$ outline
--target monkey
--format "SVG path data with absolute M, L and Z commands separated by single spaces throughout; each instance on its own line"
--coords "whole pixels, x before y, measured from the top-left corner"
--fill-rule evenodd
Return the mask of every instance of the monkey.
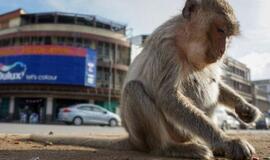
M 258 108 L 249 103 L 231 88 L 222 82 L 221 77 L 221 69 L 227 48 L 231 38 L 239 34 L 239 23 L 230 4 L 225 0 L 186 0 L 182 13 L 171 18 L 156 29 L 147 39 L 141 52 L 131 64 L 127 73 L 122 89 L 120 101 L 120 113 L 122 120 L 122 124 L 129 136 L 124 142 L 128 142 L 132 149 L 160 156 L 180 158 L 201 159 L 211 159 L 216 155 L 220 155 L 233 160 L 241 160 L 250 159 L 255 153 L 253 146 L 243 139 L 236 138 L 232 138 L 227 135 L 212 122 L 211 118 L 213 111 L 219 104 L 223 104 L 235 112 L 240 119 L 247 123 L 254 122 L 260 117 L 261 113 Z M 117 147 L 117 145 L 124 144 L 119 141 L 98 143 L 96 140 L 89 140 L 84 143 L 85 139 L 80 139 L 78 143 L 72 142 L 65 139 L 59 140 L 51 138 L 39 136 L 31 136 L 30 140 L 43 141 L 49 140 L 64 144 L 83 144 L 97 147 L 104 146 L 111 148 Z
M 241 120 L 248 123 L 255 121 L 261 114 L 258 108 L 250 104 L 231 88 L 222 82 L 221 77 L 221 70 L 222 64 L 228 44 L 232 37 L 239 34 L 239 24 L 232 8 L 228 2 L 224 0 L 187 0 L 181 14 L 170 19 L 155 30 L 146 41 L 142 52 L 138 55 L 130 66 L 123 87 L 121 102 L 121 117 L 123 121 L 123 125 L 129 135 L 130 143 L 139 150 L 146 151 L 158 155 L 172 157 L 203 159 L 209 159 L 213 158 L 213 154 L 218 155 L 223 155 L 228 158 L 236 160 L 249 159 L 255 154 L 255 149 L 246 141 L 242 139 L 232 138 L 228 136 L 212 122 L 210 117 L 218 104 L 224 104 L 235 111 Z

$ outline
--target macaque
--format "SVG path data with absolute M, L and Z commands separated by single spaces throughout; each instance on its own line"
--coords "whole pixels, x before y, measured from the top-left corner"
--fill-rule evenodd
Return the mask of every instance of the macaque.
M 254 148 L 245 140 L 236 138 L 232 138 L 228 136 L 211 121 L 211 116 L 213 111 L 219 103 L 226 105 L 235 111 L 239 118 L 248 123 L 255 121 L 260 116 L 260 111 L 254 106 L 250 104 L 232 89 L 221 81 L 221 68 L 227 44 L 231 37 L 239 34 L 239 25 L 232 8 L 225 0 L 187 0 L 181 14 L 172 18 L 156 29 L 146 42 L 142 51 L 135 59 L 129 69 L 123 88 L 121 103 L 121 115 L 124 127 L 129 134 L 129 141 L 136 149 L 158 155 L 162 156 L 186 158 L 199 159 L 211 159 L 215 155 L 221 155 L 234 160 L 250 159 L 255 152 Z

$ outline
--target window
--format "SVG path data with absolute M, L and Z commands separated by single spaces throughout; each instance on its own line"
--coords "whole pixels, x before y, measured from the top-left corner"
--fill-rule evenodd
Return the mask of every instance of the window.
M 99 28 L 104 28 L 103 25 L 104 27 L 103 23 L 97 22 L 96 23 L 96 27 Z
M 234 88 L 237 90 L 247 93 L 251 93 L 251 87 L 245 84 L 244 84 L 234 81 Z
M 110 77 L 110 74 L 108 70 L 107 69 L 104 73 L 104 79 L 105 81 L 109 81 Z
M 75 18 L 71 16 L 59 16 L 58 19 L 59 24 L 60 23 L 69 24 L 75 24 Z
M 68 37 L 67 40 L 66 44 L 69 45 L 73 45 L 74 43 L 74 38 L 72 37 Z
M 96 78 L 98 82 L 99 81 L 102 80 L 102 68 L 98 67 L 97 72 Z
M 57 37 L 57 44 L 62 45 L 66 44 L 65 43 L 65 37 Z
M 129 65 L 130 61 L 130 59 L 129 48 L 121 46 L 118 46 L 118 52 L 119 50 L 118 54 L 118 58 L 117 62 L 121 64 L 124 64 Z
M 83 42 L 83 46 L 86 48 L 91 48 L 92 46 L 91 45 L 91 41 L 87 39 L 84 39 Z
M 54 15 L 39 15 L 38 18 L 38 23 L 54 23 Z
M 97 107 L 92 107 L 92 111 L 97 112 L 104 112 L 104 111 Z
M 82 18 L 84 17 L 77 17 L 77 23 L 78 25 L 82 25 L 93 26 L 93 20 Z
M 103 60 L 103 42 L 98 42 L 97 51 L 98 60 Z
M 53 36 L 52 38 L 51 36 L 51 43 L 55 45 L 55 43 L 56 45 L 58 41 L 57 37 Z
M 32 24 L 35 23 L 36 19 L 36 16 L 34 15 L 23 15 L 22 18 L 22 23 L 21 21 L 22 25 Z
M 82 42 L 83 42 L 82 38 L 76 38 L 76 45 L 78 46 L 82 46 Z
M 109 59 L 110 59 L 110 44 L 109 43 L 105 43 L 105 51 L 104 58 Z
M 71 46 L 80 47 L 90 48 L 92 47 L 91 44 L 92 44 L 91 40 L 85 39 L 78 37 L 77 38 L 71 37 L 67 37 L 49 36 L 25 36 L 23 37 L 15 37 L 11 38 L 3 39 L 0 40 L 0 47 L 14 46 L 27 45 L 52 45 L 50 44 L 59 45 L 67 45 Z M 99 58 L 103 57 L 105 48 L 104 47 L 105 44 L 102 41 L 99 46 L 98 58 Z
M 103 28 L 110 30 L 111 28 L 111 26 L 107 24 L 105 24 L 104 23 Z
M 79 107 L 78 108 L 78 109 L 86 111 L 91 111 L 93 109 L 89 106 L 81 106 Z
M 51 37 L 47 36 L 46 36 L 44 40 L 44 44 L 46 45 L 50 45 L 51 43 Z

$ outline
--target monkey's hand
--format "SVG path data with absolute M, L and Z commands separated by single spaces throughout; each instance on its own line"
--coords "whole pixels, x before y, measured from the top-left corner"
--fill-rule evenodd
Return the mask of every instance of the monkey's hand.
M 247 123 L 250 123 L 258 119 L 261 115 L 262 114 L 259 109 L 251 104 L 247 103 L 249 102 L 242 101 L 242 102 L 236 105 L 235 107 L 235 111 L 238 115 L 240 119 Z
M 233 160 L 250 160 L 251 157 L 255 154 L 255 150 L 252 145 L 250 145 L 247 141 L 240 139 L 227 139 L 222 145 L 221 149 L 218 150 L 224 150 L 225 156 L 226 157 Z

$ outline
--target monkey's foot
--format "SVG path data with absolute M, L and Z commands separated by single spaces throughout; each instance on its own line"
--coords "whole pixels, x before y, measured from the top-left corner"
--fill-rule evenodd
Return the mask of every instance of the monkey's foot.
M 212 151 L 206 146 L 200 144 L 192 143 L 184 143 L 182 144 L 177 144 L 169 146 L 166 148 L 165 148 L 158 150 L 152 151 L 153 154 L 161 156 L 172 157 L 180 158 L 197 159 L 202 159 L 204 160 L 213 159 L 214 156 L 213 155 Z

